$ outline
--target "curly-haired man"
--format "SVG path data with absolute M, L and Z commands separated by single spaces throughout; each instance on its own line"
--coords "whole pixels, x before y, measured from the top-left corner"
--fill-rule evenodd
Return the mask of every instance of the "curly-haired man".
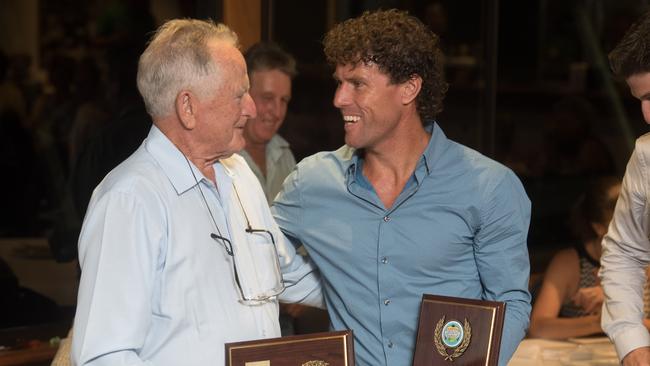
M 650 365 L 650 335 L 643 322 L 643 288 L 645 281 L 645 269 L 650 263 L 650 213 L 648 209 L 650 201 L 650 186 L 647 163 L 650 159 L 650 134 L 646 134 L 637 139 L 634 151 L 628 163 L 613 218 L 603 242 L 603 253 L 601 259 L 601 276 L 605 299 L 602 314 L 602 327 L 614 343 L 619 357 L 625 366 L 638 365 Z M 632 95 L 641 101 L 641 109 L 646 122 L 650 124 L 650 10 L 633 25 L 609 56 L 611 66 L 615 75 L 626 80 Z
M 302 161 L 288 178 L 271 209 L 283 232 L 296 243 L 303 243 L 321 271 L 324 292 L 333 329 L 354 329 L 357 365 L 412 365 L 420 302 L 424 293 L 503 301 L 507 306 L 499 364 L 505 365 L 524 335 L 529 320 L 530 296 L 527 288 L 529 264 L 526 242 L 530 212 L 530 203 L 518 179 L 510 170 L 474 151 L 447 139 L 434 119 L 441 110 L 447 86 L 444 80 L 438 38 L 417 19 L 401 11 L 389 10 L 367 13 L 339 24 L 326 35 L 324 43 L 326 57 L 336 68 L 334 76 L 338 84 L 333 103 L 342 113 L 346 145 L 336 151 L 319 153 Z

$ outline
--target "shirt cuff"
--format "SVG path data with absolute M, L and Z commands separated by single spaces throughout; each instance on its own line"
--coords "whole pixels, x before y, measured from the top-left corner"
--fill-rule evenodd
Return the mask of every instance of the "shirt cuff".
M 650 335 L 645 327 L 641 325 L 625 330 L 613 338 L 616 350 L 620 360 L 621 360 L 630 352 L 638 348 L 650 346 Z

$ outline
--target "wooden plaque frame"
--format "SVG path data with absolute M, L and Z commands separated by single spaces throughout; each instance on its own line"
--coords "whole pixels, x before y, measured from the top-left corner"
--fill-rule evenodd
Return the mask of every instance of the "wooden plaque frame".
M 351 329 L 346 331 L 326 332 L 240 342 L 230 343 L 225 343 L 225 352 L 226 366 L 354 366 L 353 336 Z
M 498 365 L 498 359 L 506 305 L 504 302 L 489 301 L 424 294 L 422 299 L 413 366 L 447 365 L 464 366 L 468 365 L 485 366 Z M 462 336 L 458 340 L 458 344 L 454 344 L 454 338 L 445 338 L 446 328 L 458 333 L 460 328 Z

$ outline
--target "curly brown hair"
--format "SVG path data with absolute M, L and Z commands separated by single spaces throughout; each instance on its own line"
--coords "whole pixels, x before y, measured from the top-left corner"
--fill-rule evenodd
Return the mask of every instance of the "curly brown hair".
M 324 51 L 328 62 L 333 66 L 351 64 L 356 66 L 359 62 L 377 65 L 380 71 L 389 76 L 392 83 L 397 84 L 404 82 L 416 75 L 422 77 L 422 88 L 416 99 L 416 106 L 423 123 L 433 118 L 443 110 L 443 100 L 448 87 L 443 75 L 442 54 L 439 44 L 439 37 L 416 18 L 403 11 L 392 9 L 363 13 L 360 17 L 347 20 L 337 25 L 326 34 L 324 41 Z

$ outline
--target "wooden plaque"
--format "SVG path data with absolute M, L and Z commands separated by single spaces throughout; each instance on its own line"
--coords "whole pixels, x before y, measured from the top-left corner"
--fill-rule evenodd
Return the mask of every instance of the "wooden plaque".
M 267 339 L 230 343 L 225 343 L 225 350 L 226 366 L 354 366 L 354 356 L 352 331 L 326 332 Z
M 413 366 L 447 365 L 464 366 L 468 365 L 485 366 L 497 365 L 506 305 L 502 302 L 489 301 L 432 295 L 425 294 L 422 299 Z

